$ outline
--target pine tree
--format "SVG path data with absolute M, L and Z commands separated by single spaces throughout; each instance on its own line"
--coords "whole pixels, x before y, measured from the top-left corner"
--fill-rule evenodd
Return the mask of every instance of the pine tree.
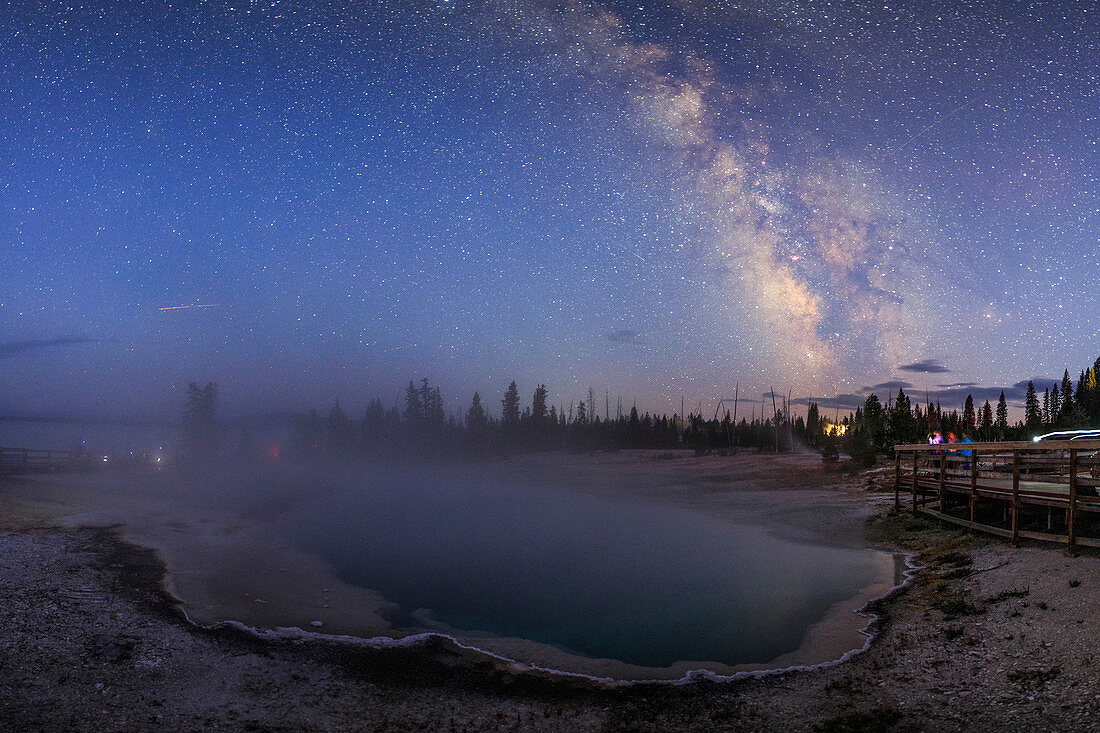
M 383 450 L 399 436 L 401 418 L 396 406 L 390 411 L 386 410 L 379 399 L 375 398 L 368 405 L 361 428 L 362 443 L 368 448 L 374 450 Z M 304 441 L 304 445 L 310 445 L 311 441 Z
M 339 405 L 340 401 L 336 400 L 329 413 L 326 425 L 326 429 L 329 449 L 342 452 L 350 450 L 352 441 L 351 427 L 345 413 Z
M 910 443 L 919 440 L 919 427 L 915 418 L 912 413 L 910 400 L 900 388 L 898 394 L 886 415 L 886 437 L 884 442 L 888 445 Z
M 1008 424 L 1007 405 L 1005 395 L 1002 389 L 996 409 L 996 414 L 994 426 L 997 431 L 997 435 L 998 439 L 1003 439 L 1008 428 Z
M 1074 403 L 1073 400 L 1073 389 L 1072 382 L 1066 368 L 1062 381 L 1062 402 L 1060 408 L 1060 419 L 1064 422 L 1068 421 L 1072 415 Z
M 430 397 L 427 405 L 426 418 L 430 426 L 436 429 L 442 428 L 446 420 L 445 411 L 441 394 L 441 388 L 437 386 L 429 390 Z M 424 384 L 427 388 L 427 380 L 424 378 Z
M 818 405 L 814 402 L 810 402 L 807 409 L 806 428 L 807 441 L 810 445 L 815 447 L 819 445 L 823 437 L 821 434 L 821 422 Z
M 823 437 L 821 451 L 822 459 L 825 464 L 835 464 L 839 457 L 839 439 L 835 427 L 830 429 L 829 433 Z
M 1084 400 L 1084 405 L 1089 424 L 1095 426 L 1100 420 L 1100 393 L 1098 393 L 1097 372 L 1096 365 L 1086 372 L 1086 379 L 1085 386 L 1086 396 Z
M 630 447 L 634 448 L 641 447 L 642 440 L 641 431 L 641 425 L 636 407 L 636 405 L 631 407 L 627 424 L 627 437 Z
M 465 418 L 465 422 L 467 430 L 474 434 L 479 434 L 484 432 L 488 424 L 487 417 L 479 393 L 475 390 L 470 407 L 467 411 Z
M 1029 380 L 1026 392 L 1025 401 L 1025 416 L 1024 423 L 1027 430 L 1033 432 L 1038 431 L 1042 425 L 1042 418 L 1040 410 L 1039 402 L 1033 382 Z
M 537 386 L 532 399 L 531 416 L 534 422 L 539 425 L 547 419 L 547 389 L 545 385 L 541 384 Z
M 979 425 L 979 429 L 983 440 L 991 440 L 993 433 L 993 411 L 990 403 L 987 399 L 983 405 Z
M 406 405 L 404 413 L 404 420 L 408 423 L 415 425 L 420 423 L 423 418 L 423 408 L 420 391 L 415 387 L 414 382 L 410 379 L 406 392 Z
M 863 440 L 870 447 L 872 454 L 868 460 L 873 463 L 874 458 L 873 451 L 886 451 L 893 447 L 887 445 L 886 434 L 886 415 L 885 411 L 876 395 L 871 394 L 866 399 L 861 413 L 858 409 L 856 421 L 860 432 L 864 433 Z
M 517 426 L 519 422 L 520 410 L 519 406 L 520 402 L 516 382 L 512 381 L 506 391 L 502 403 L 502 419 L 503 425 L 506 431 L 514 430 Z
M 222 437 L 221 429 L 217 421 L 217 397 L 218 387 L 216 383 L 209 382 L 201 389 L 194 381 L 188 384 L 188 394 L 185 409 L 183 431 L 183 441 L 185 449 L 193 456 L 216 454 L 220 448 Z
M 973 432 L 976 427 L 976 422 L 975 405 L 972 397 L 969 393 L 964 403 L 963 422 L 963 430 L 967 432 Z

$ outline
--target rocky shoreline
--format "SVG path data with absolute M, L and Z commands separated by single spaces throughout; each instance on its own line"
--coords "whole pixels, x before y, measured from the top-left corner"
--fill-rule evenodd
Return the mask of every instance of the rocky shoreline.
M 836 487 L 864 498 L 878 512 L 869 522 L 870 539 L 884 548 L 915 553 L 925 568 L 908 588 L 875 604 L 882 620 L 870 648 L 840 664 L 728 682 L 598 689 L 576 681 L 516 674 L 437 642 L 420 648 L 373 650 L 320 641 L 262 640 L 230 627 L 205 629 L 189 624 L 164 588 L 164 566 L 154 553 L 128 544 L 110 529 L 61 527 L 23 516 L 8 504 L 0 547 L 0 717 L 11 730 L 546 730 L 577 731 L 758 730 L 1012 730 L 1039 726 L 1052 730 L 1089 730 L 1100 727 L 1100 687 L 1093 672 L 1100 618 L 1100 558 L 1090 553 L 1067 559 L 1056 546 L 1030 545 L 1019 548 L 957 532 L 921 518 L 886 512 L 892 496 L 869 474 Z

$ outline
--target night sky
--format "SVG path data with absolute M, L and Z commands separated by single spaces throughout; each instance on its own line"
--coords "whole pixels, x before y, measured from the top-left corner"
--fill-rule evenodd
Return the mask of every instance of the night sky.
M 375 395 L 390 405 L 411 378 L 439 384 L 450 412 L 464 411 L 476 389 L 494 410 L 513 379 L 525 400 L 544 382 L 555 405 L 587 398 L 588 388 L 656 412 L 714 408 L 716 398 L 776 391 L 815 398 L 925 390 L 956 407 L 970 390 L 981 400 L 1029 378 L 1075 376 L 1100 354 L 1096 317 L 1100 278 L 1100 150 L 1100 12 L 1092 2 L 565 2 L 7 2 L 0 12 L 0 414 L 180 416 L 187 382 L 219 382 L 223 413 L 328 407 L 335 398 L 355 417 Z

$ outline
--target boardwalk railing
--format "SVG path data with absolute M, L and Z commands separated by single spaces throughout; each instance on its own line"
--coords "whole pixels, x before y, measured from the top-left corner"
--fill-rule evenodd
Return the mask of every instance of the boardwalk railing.
M 0 475 L 69 471 L 86 469 L 92 466 L 96 456 L 85 451 L 54 450 L 0 447 Z
M 1008 442 L 896 445 L 895 450 L 895 508 L 900 510 L 904 502 L 916 513 L 922 513 L 976 530 L 1008 538 L 1015 544 L 1024 538 L 1066 543 L 1068 554 L 1074 554 L 1078 546 L 1100 547 L 1100 439 L 1030 442 Z

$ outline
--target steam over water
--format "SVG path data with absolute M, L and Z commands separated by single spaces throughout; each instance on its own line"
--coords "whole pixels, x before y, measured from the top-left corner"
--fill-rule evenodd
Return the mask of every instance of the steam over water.
M 681 660 L 718 662 L 731 665 L 766 662 L 798 648 L 807 630 L 835 604 L 882 580 L 883 554 L 868 550 L 820 546 L 779 539 L 763 529 L 664 504 L 597 496 L 499 479 L 476 480 L 451 471 L 422 469 L 364 473 L 311 491 L 282 516 L 288 532 L 302 548 L 320 554 L 345 582 L 377 590 L 400 607 L 392 621 L 401 629 L 477 632 L 535 640 L 583 656 L 614 659 L 638 665 L 662 667 Z

